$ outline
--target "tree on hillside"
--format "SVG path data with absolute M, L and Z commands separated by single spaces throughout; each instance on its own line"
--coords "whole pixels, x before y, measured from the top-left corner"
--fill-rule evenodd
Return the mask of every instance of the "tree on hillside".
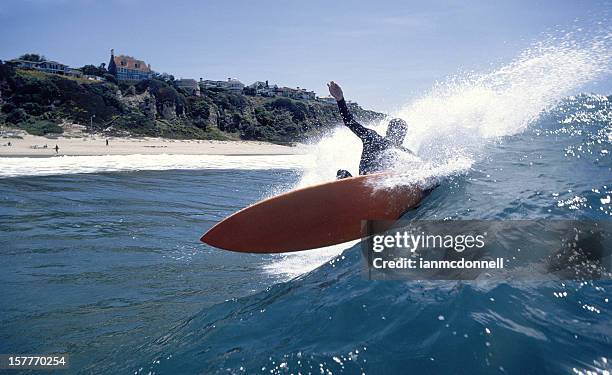
M 46 61 L 46 57 L 43 55 L 41 55 L 33 53 L 27 53 L 20 56 L 19 59 L 29 61 L 35 62 L 39 62 Z
M 97 67 L 93 65 L 89 64 L 82 67 L 79 69 L 86 75 L 90 75 L 94 76 L 105 77 L 103 76 L 109 72 L 104 68 L 105 64 L 103 63 Z
M 157 79 L 165 82 L 172 85 L 174 83 L 175 79 L 176 78 L 172 75 L 164 72 L 165 73 L 158 74 L 160 73 L 155 73 L 154 72 L 153 77 Z
M 14 79 L 15 72 L 15 68 L 11 65 L 3 62 L 0 59 L 0 87 L 2 84 L 2 82 L 7 81 Z

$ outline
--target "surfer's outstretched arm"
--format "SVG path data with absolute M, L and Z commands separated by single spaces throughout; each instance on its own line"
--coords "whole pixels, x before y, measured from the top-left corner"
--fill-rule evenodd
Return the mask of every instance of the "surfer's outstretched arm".
M 374 139 L 372 138 L 381 137 L 374 131 L 365 127 L 356 121 L 350 112 L 346 103 L 344 99 L 342 90 L 339 85 L 332 80 L 328 85 L 330 93 L 337 101 L 340 113 L 344 123 L 349 129 L 364 141 Z
M 346 103 L 344 99 L 342 99 L 337 102 L 341 116 L 345 125 L 354 133 L 358 136 L 363 139 L 370 139 L 378 135 L 372 130 L 365 127 L 355 120 L 350 112 Z

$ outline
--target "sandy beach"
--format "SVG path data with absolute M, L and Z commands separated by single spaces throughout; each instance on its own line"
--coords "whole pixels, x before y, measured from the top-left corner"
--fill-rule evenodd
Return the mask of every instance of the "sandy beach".
M 272 143 L 252 141 L 224 141 L 202 140 L 180 140 L 146 137 L 107 137 L 103 135 L 89 135 L 52 137 L 33 136 L 20 131 L 4 130 L 1 135 L 0 142 L 0 157 L 49 157 L 58 155 L 79 156 L 104 155 L 125 155 L 136 154 L 155 155 L 159 154 L 182 155 L 292 155 L 304 153 L 305 147 L 300 145 L 294 146 L 277 145 Z M 54 150 L 56 145 L 59 147 L 58 151 Z

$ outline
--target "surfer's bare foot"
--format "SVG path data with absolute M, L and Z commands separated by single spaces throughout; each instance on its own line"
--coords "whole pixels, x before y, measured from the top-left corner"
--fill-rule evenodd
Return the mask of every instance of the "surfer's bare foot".
M 341 88 L 338 84 L 333 81 L 332 81 L 327 84 L 331 96 L 333 97 L 338 101 L 339 101 L 343 99 L 343 92 Z

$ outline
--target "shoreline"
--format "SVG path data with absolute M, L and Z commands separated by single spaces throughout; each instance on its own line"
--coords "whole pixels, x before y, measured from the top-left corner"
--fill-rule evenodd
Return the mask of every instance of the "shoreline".
M 198 156 L 206 155 L 215 156 L 237 157 L 242 156 L 286 156 L 303 155 L 303 153 L 250 153 L 246 154 L 238 153 L 231 154 L 231 153 L 226 154 L 214 153 L 200 153 L 198 154 L 194 153 L 190 154 L 168 153 L 151 153 L 147 154 L 141 153 L 129 153 L 121 154 L 117 153 L 113 154 L 109 153 L 103 154 L 68 154 L 48 155 L 32 155 L 20 154 L 8 155 L 0 153 L 0 159 L 15 159 L 22 158 L 45 159 L 68 156 L 72 157 L 75 156 L 133 156 L 137 155 L 146 156 L 169 155 Z
M 11 157 L 38 157 L 42 158 L 61 156 L 150 155 L 212 155 L 235 156 L 288 155 L 298 155 L 306 153 L 306 146 L 302 144 L 291 146 L 281 145 L 259 141 L 227 141 L 205 140 L 182 140 L 148 137 L 107 137 L 100 134 L 86 135 L 82 134 L 53 138 L 32 135 L 17 131 L 5 131 L 1 133 L 0 144 L 0 158 Z M 54 148 L 57 143 L 59 149 L 57 154 Z M 107 147 L 106 140 L 110 143 Z

